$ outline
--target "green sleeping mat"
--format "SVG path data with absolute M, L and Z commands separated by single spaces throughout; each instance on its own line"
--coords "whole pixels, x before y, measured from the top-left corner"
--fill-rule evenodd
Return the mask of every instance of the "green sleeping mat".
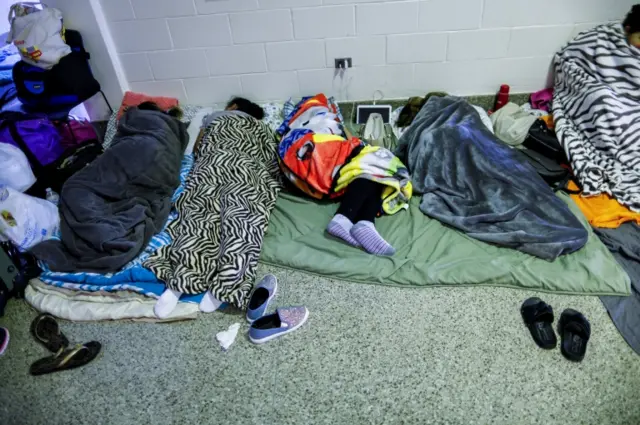
M 324 229 L 337 209 L 337 203 L 323 203 L 282 192 L 273 211 L 263 245 L 260 261 L 267 264 L 299 270 L 322 276 L 363 283 L 413 287 L 479 285 L 501 286 L 569 294 L 600 295 L 628 295 L 630 291 L 629 277 L 591 230 L 579 209 L 567 195 L 559 195 L 589 230 L 589 241 L 581 250 L 549 262 L 512 249 L 498 247 L 473 239 L 426 216 L 418 209 L 419 197 L 414 197 L 409 210 L 378 219 L 376 223 L 378 230 L 397 250 L 396 255 L 390 258 L 372 256 L 359 249 L 351 247 L 327 234 Z

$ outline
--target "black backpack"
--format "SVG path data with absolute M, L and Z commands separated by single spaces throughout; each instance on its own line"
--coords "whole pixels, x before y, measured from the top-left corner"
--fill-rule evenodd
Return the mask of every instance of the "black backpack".
M 84 47 L 82 37 L 79 32 L 72 30 L 67 30 L 65 34 L 66 43 L 71 47 L 71 53 L 61 58 L 58 64 L 48 70 L 31 65 L 23 61 L 17 62 L 13 68 L 13 79 L 16 87 L 18 99 L 29 109 L 34 111 L 49 112 L 68 111 L 101 91 L 100 85 L 94 77 L 88 62 L 90 56 Z
M 103 153 L 103 146 L 96 140 L 92 140 L 70 148 L 65 151 L 58 160 L 39 169 L 32 169 L 37 178 L 36 183 L 25 192 L 29 195 L 45 199 L 46 197 L 46 189 L 49 188 L 61 195 L 63 185 L 69 178 L 92 162 Z M 27 155 L 28 160 L 30 155 Z
M 533 166 L 537 172 L 554 191 L 561 189 L 567 184 L 571 177 L 571 173 L 569 169 L 563 166 L 559 162 L 531 149 L 525 149 L 527 148 L 519 150 L 530 164 Z
M 527 136 L 523 143 L 523 146 L 528 149 L 538 152 L 548 158 L 564 164 L 568 162 L 564 151 L 554 131 L 548 128 L 546 124 L 543 120 L 539 119 L 534 122 L 530 128 Z
M 24 291 L 30 279 L 36 278 L 40 275 L 41 271 L 34 256 L 30 253 L 22 252 L 11 242 L 0 242 L 0 316 L 3 316 L 5 306 L 9 298 L 13 297 L 20 298 L 24 298 Z
M 544 121 L 538 119 L 532 125 L 520 151 L 528 162 L 535 168 L 537 172 L 554 191 L 562 190 L 568 193 L 580 193 L 566 189 L 567 184 L 572 178 L 572 174 L 569 168 L 566 164 L 568 163 L 564 150 L 558 140 L 554 131 L 549 129 Z

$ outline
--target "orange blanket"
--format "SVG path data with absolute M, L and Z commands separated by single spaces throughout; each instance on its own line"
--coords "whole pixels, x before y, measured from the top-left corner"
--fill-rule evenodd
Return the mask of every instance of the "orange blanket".
M 621 204 L 616 200 L 608 195 L 604 194 L 588 197 L 584 197 L 580 194 L 576 195 L 571 194 L 571 197 L 578 206 L 593 227 L 608 228 L 617 228 L 622 224 L 629 221 L 633 221 L 640 225 L 640 213 L 636 213 Z M 568 189 L 573 190 L 580 190 L 572 180 L 568 185 Z

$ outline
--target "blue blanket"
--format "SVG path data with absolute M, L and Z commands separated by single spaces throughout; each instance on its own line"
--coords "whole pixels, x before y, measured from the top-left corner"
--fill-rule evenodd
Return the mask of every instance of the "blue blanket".
M 12 70 L 13 66 L 20 58 L 18 53 L 14 46 L 11 45 L 0 48 L 0 86 L 2 86 L 13 82 L 12 75 Z
M 399 141 L 396 155 L 410 168 L 414 192 L 423 195 L 420 208 L 423 213 L 478 240 L 514 249 L 551 261 L 564 254 L 575 252 L 584 246 L 588 239 L 588 233 L 579 220 L 538 174 L 521 153 L 498 140 L 483 124 L 479 115 L 466 100 L 455 97 L 431 97 Z
M 166 225 L 177 218 L 178 214 L 176 209 L 173 207 L 163 231 L 155 235 L 143 251 L 133 260 L 117 272 L 104 274 L 80 272 L 74 273 L 50 272 L 44 263 L 39 264 L 45 271 L 40 275 L 40 280 L 45 283 L 54 286 L 74 290 L 80 290 L 89 292 L 106 291 L 133 291 L 156 299 L 165 291 L 165 284 L 161 281 L 150 271 L 142 266 L 143 262 L 154 252 L 161 247 L 170 244 L 171 239 L 166 229 Z M 186 180 L 193 165 L 193 154 L 184 155 L 181 166 L 180 175 L 180 183 L 172 198 L 173 205 L 184 190 Z M 201 302 L 202 294 L 196 295 L 185 295 L 179 300 L 186 302 Z

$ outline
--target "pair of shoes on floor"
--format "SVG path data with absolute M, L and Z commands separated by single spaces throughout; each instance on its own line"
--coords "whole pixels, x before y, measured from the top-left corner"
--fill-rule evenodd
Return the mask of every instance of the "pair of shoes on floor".
M 246 316 L 247 321 L 251 324 L 249 331 L 249 338 L 252 343 L 260 344 L 269 341 L 294 331 L 304 324 L 308 317 L 309 313 L 307 308 L 303 306 L 286 307 L 277 309 L 275 313 L 269 315 L 265 315 L 270 303 L 276 295 L 277 287 L 277 278 L 270 274 L 265 276 L 255 288 L 250 298 Z
M 31 365 L 30 369 L 30 373 L 35 376 L 80 367 L 86 365 L 97 357 L 101 350 L 101 343 L 94 341 L 83 344 L 79 344 L 69 349 L 69 341 L 65 335 L 60 331 L 58 323 L 54 317 L 45 313 L 35 318 L 31 325 L 31 332 L 35 339 L 43 345 L 50 351 L 56 354 L 38 360 Z
M 567 309 L 562 312 L 557 328 L 561 338 L 561 351 L 564 357 L 572 361 L 579 362 L 584 359 L 591 331 L 589 322 L 583 314 L 573 309 Z M 535 297 L 525 300 L 521 307 L 521 315 L 531 334 L 534 340 L 538 346 L 544 349 L 554 349 L 557 344 L 557 338 L 552 326 L 554 318 L 552 307 L 540 299 Z

